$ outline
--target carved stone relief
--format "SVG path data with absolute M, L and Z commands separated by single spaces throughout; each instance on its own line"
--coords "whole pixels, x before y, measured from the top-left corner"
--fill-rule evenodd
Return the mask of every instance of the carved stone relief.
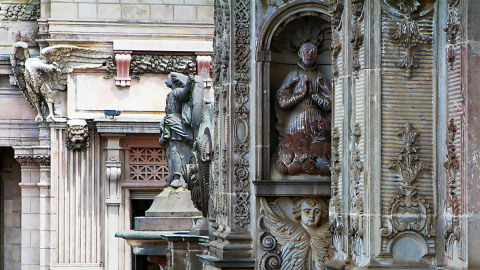
M 169 55 L 139 55 L 133 54 L 128 62 L 130 77 L 139 80 L 141 74 L 167 74 L 174 72 L 185 74 L 197 74 L 197 64 L 195 56 Z M 110 59 L 108 63 L 108 70 L 110 74 L 104 78 L 107 79 L 114 77 L 120 67 L 118 61 L 119 61 L 116 56 L 117 63 Z M 119 54 L 123 56 L 127 54 Z
M 249 139 L 250 141 L 249 123 L 250 113 L 249 102 L 251 75 L 250 67 L 251 59 L 251 51 L 250 47 L 251 29 L 250 10 L 251 0 L 237 0 L 235 3 L 234 45 L 234 58 L 235 62 L 234 69 L 235 82 L 233 86 L 234 90 L 234 98 L 235 102 L 233 110 L 234 114 L 233 127 L 233 143 L 234 153 L 233 162 L 234 169 L 233 182 L 235 193 L 233 214 L 234 212 L 234 223 L 243 228 L 250 223 L 250 181 L 249 177 L 250 165 L 247 156 L 250 152 Z
M 0 4 L 0 20 L 9 21 L 32 21 L 37 20 L 40 16 L 40 4 L 36 3 L 30 3 L 28 4 Z
M 391 34 L 390 39 L 394 42 L 401 45 L 402 47 L 406 49 L 406 54 L 400 61 L 399 66 L 405 68 L 405 77 L 411 77 L 411 69 L 419 66 L 416 56 L 413 50 L 417 45 L 430 43 L 432 38 L 423 34 L 416 19 L 424 16 L 433 10 L 435 0 L 429 0 L 420 2 L 417 0 L 383 0 L 383 8 L 395 18 L 399 19 L 398 26 L 394 33 Z
M 447 34 L 447 60 L 450 65 L 451 69 L 453 69 L 454 64 L 456 56 L 455 53 L 455 45 L 457 45 L 461 30 L 461 19 L 459 13 L 459 6 L 460 0 L 449 0 L 448 2 L 447 19 L 446 26 L 444 30 Z
M 40 122 L 44 121 L 45 116 L 47 121 L 54 121 L 55 116 L 54 111 L 54 93 L 58 90 L 66 90 L 67 78 L 67 74 L 73 71 L 74 68 L 82 69 L 89 68 L 98 68 L 104 66 L 110 56 L 108 52 L 71 46 L 58 45 L 45 48 L 41 51 L 41 58 L 31 58 L 28 49 L 28 45 L 23 42 L 18 42 L 13 45 L 13 49 L 10 58 L 12 69 L 19 87 L 27 100 L 37 114 L 35 121 Z
M 457 132 L 457 128 L 453 118 L 452 118 L 447 128 L 447 139 L 446 143 L 447 149 L 447 160 L 444 164 L 447 178 L 447 195 L 445 205 L 445 224 L 444 226 L 445 230 L 444 234 L 445 242 L 445 252 L 448 258 L 453 259 L 454 253 L 455 244 L 461 245 L 462 237 L 461 221 L 459 217 L 461 214 L 461 201 L 458 189 L 459 184 L 458 177 L 460 166 L 460 161 L 457 156 L 455 144 L 455 137 Z
M 330 224 L 330 232 L 332 236 L 332 244 L 335 251 L 334 260 L 343 261 L 346 257 L 347 253 L 344 248 L 343 239 L 345 227 L 345 223 L 343 214 L 342 199 L 340 195 L 339 177 L 342 168 L 339 150 L 340 135 L 336 126 L 332 130 L 331 142 L 332 146 L 331 150 L 332 156 L 330 165 L 332 196 L 329 202 Z
M 67 132 L 66 141 L 66 147 L 73 151 L 82 151 L 86 150 L 89 146 L 89 141 L 90 137 L 87 122 L 84 120 L 77 119 L 73 120 L 67 120 L 67 127 L 66 134 Z
M 364 37 L 362 29 L 362 22 L 364 18 L 364 11 L 363 13 L 364 5 L 364 0 L 352 0 L 353 22 L 352 31 L 351 35 L 350 40 L 353 50 L 353 68 L 355 72 L 359 71 L 361 67 L 360 58 L 360 48 L 363 44 L 364 41 Z
M 258 225 L 261 232 L 260 239 L 260 247 L 264 251 L 258 266 L 259 269 L 272 269 L 277 268 L 293 270 L 302 269 L 324 269 L 324 263 L 332 257 L 333 253 L 328 223 L 326 219 L 328 211 L 325 200 L 317 197 L 295 198 L 291 199 L 283 197 L 276 200 L 272 203 L 268 203 L 265 198 L 260 198 L 261 209 L 260 210 L 261 214 Z
M 429 167 L 424 163 L 418 161 L 417 149 L 415 142 L 418 133 L 413 132 L 412 126 L 409 122 L 405 127 L 405 131 L 399 134 L 402 135 L 403 145 L 398 160 L 391 163 L 391 168 L 396 170 L 400 181 L 399 182 L 400 193 L 391 201 L 387 211 L 384 215 L 381 230 L 380 230 L 382 237 L 394 238 L 401 232 L 408 231 L 418 233 L 426 239 L 436 235 L 435 221 L 432 214 L 432 209 L 427 201 L 418 193 L 416 181 L 420 173 Z
M 350 166 L 351 174 L 350 211 L 349 234 L 352 240 L 352 254 L 359 259 L 363 257 L 364 235 L 364 229 L 363 225 L 364 219 L 364 195 L 361 186 L 363 186 L 361 175 L 363 171 L 364 165 L 361 160 L 359 146 L 361 131 L 361 129 L 358 122 L 354 124 L 351 136 L 351 154 L 349 168 Z
M 342 49 L 342 43 L 340 33 L 342 26 L 342 17 L 344 6 L 342 0 L 331 0 L 329 8 L 329 12 L 331 16 L 332 38 L 330 50 L 332 55 L 332 80 L 335 80 L 339 74 L 339 68 L 337 63 L 339 54 Z
M 188 188 L 191 192 L 191 197 L 195 207 L 202 212 L 204 217 L 208 217 L 210 194 L 209 188 L 210 170 L 210 165 L 212 158 L 212 144 L 209 130 L 207 128 L 207 132 L 197 137 L 193 146 L 193 152 L 189 163 L 187 166 L 187 182 Z

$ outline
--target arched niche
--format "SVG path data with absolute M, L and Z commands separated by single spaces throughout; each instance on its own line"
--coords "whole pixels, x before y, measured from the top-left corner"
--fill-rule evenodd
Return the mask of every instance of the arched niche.
M 331 55 L 330 51 L 331 35 L 331 28 L 330 17 L 327 4 L 323 3 L 307 1 L 296 1 L 280 8 L 270 16 L 260 32 L 256 54 L 257 65 L 256 108 L 259 117 L 256 117 L 256 156 L 257 160 L 256 183 L 265 180 L 282 181 L 287 179 L 276 172 L 275 164 L 276 154 L 276 149 L 278 145 L 278 131 L 275 126 L 277 122 L 275 107 L 275 101 L 277 92 L 288 73 L 296 68 L 299 60 L 298 52 L 295 48 L 297 44 L 292 44 L 292 38 L 297 42 L 300 37 L 310 31 L 314 32 L 321 32 L 322 43 L 319 47 L 319 56 L 316 61 L 321 71 L 326 77 L 331 90 Z M 329 182 L 329 177 L 322 177 L 311 175 L 303 175 L 298 177 L 286 177 L 290 180 L 298 179 L 314 181 L 320 179 L 324 182 Z M 331 121 L 331 112 L 324 116 Z M 324 190 L 329 192 L 329 186 Z

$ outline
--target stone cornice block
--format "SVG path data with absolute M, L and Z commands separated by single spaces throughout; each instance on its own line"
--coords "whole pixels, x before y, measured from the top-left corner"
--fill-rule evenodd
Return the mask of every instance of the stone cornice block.
M 168 52 L 196 52 L 203 53 L 201 52 L 209 53 L 213 52 L 213 44 L 211 41 L 193 40 L 113 40 L 113 47 L 114 51 L 137 51 Z

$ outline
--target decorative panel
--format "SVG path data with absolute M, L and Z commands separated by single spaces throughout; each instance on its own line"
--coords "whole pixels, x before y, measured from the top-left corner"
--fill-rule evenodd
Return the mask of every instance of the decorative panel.
M 129 175 L 127 181 L 131 182 L 144 181 L 166 181 L 168 174 L 168 170 L 167 163 L 164 152 L 163 148 L 131 148 L 129 152 Z
M 435 129 L 433 117 L 434 113 L 433 56 L 432 38 L 433 34 L 433 10 L 422 10 L 424 16 L 407 16 L 403 17 L 385 7 L 382 13 L 382 59 L 381 128 L 382 132 L 381 143 L 382 162 L 381 167 L 382 174 L 381 195 L 382 228 L 387 228 L 390 215 L 401 214 L 392 212 L 392 205 L 403 193 L 399 171 L 392 169 L 393 164 L 400 161 L 408 151 L 405 150 L 406 143 L 415 148 L 416 162 L 423 162 L 425 166 L 415 180 L 416 194 L 425 200 L 425 204 L 432 209 L 435 204 L 434 197 L 433 165 L 434 157 L 434 135 Z M 423 237 L 426 242 L 425 254 L 434 254 L 435 244 L 434 233 L 426 233 Z M 391 255 L 389 244 L 394 235 L 388 233 L 388 237 L 382 238 L 382 253 Z M 412 141 L 408 141 L 405 137 L 409 132 L 416 133 Z M 404 231 L 413 231 L 407 227 Z M 414 163 L 405 166 L 416 166 Z M 403 130 L 407 124 L 407 131 Z M 427 225 L 434 227 L 434 223 Z M 406 24 L 409 28 L 403 28 Z

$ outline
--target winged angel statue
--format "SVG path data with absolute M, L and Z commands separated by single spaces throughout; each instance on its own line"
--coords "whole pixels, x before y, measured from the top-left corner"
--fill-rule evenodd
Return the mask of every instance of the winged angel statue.
M 25 97 L 37 114 L 35 118 L 35 122 L 43 122 L 45 116 L 47 121 L 54 122 L 54 92 L 58 90 L 65 90 L 67 83 L 67 74 L 71 72 L 75 69 L 98 68 L 104 65 L 108 60 L 110 53 L 103 51 L 83 48 L 72 46 L 59 45 L 48 47 L 43 49 L 39 57 L 30 57 L 28 46 L 25 42 L 18 42 L 13 45 L 13 49 L 10 56 L 10 60 L 15 78 Z
M 265 198 L 261 198 L 261 212 L 264 223 L 267 228 L 269 233 L 273 235 L 280 247 L 281 270 L 304 270 L 325 269 L 324 264 L 328 259 L 333 257 L 333 249 L 331 245 L 331 236 L 329 231 L 327 218 L 328 210 L 324 200 L 317 197 L 309 197 L 307 198 L 295 198 L 292 200 L 285 198 L 278 199 L 273 203 L 268 203 Z M 283 209 L 287 208 L 290 203 L 291 213 L 286 213 Z

